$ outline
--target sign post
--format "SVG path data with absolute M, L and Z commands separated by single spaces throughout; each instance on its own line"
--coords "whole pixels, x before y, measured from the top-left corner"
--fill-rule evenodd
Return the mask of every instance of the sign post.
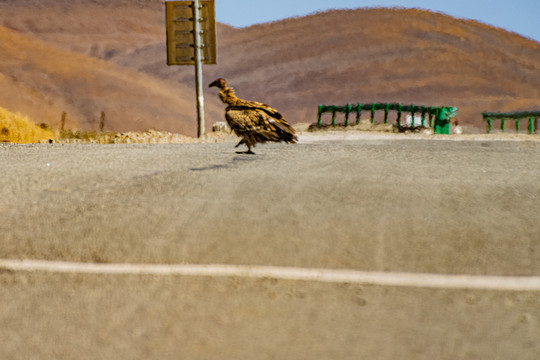
M 198 129 L 197 136 L 200 137 L 204 136 L 204 131 L 205 127 L 204 120 L 204 105 L 202 67 L 201 44 L 201 28 L 199 20 L 200 18 L 199 0 L 195 0 L 192 7 L 193 11 L 194 27 L 194 48 L 196 87 L 197 106 L 198 122 Z
M 167 65 L 195 65 L 196 99 L 197 105 L 198 127 L 198 137 L 204 136 L 204 104 L 203 87 L 202 64 L 217 64 L 216 47 L 214 0 L 193 0 L 191 1 L 166 1 Z

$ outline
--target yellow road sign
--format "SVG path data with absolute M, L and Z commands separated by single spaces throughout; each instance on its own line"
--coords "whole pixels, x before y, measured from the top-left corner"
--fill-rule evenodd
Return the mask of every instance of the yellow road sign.
M 194 18 L 193 1 L 166 1 L 166 22 L 167 44 L 167 61 L 168 65 L 195 65 Z M 199 19 L 200 29 L 202 64 L 217 64 L 215 17 L 214 0 L 200 0 Z

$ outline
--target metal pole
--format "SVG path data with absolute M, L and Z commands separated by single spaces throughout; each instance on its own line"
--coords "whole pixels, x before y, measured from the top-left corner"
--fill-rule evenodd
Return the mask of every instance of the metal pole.
M 201 38 L 200 11 L 200 0 L 194 0 L 192 6 L 193 4 L 194 42 L 195 64 L 196 95 L 197 99 L 198 132 L 198 137 L 203 137 L 205 132 L 204 109 L 203 83 L 202 70 Z

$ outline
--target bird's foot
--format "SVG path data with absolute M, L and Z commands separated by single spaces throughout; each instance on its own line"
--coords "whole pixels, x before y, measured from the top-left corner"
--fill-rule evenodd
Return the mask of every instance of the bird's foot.
M 255 155 L 255 153 L 253 151 L 249 150 L 245 151 L 242 152 L 240 151 L 235 152 L 238 154 L 246 154 Z

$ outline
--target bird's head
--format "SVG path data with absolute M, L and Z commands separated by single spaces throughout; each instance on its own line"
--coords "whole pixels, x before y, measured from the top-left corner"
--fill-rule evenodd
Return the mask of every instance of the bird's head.
M 217 87 L 220 89 L 226 88 L 227 87 L 227 83 L 226 83 L 225 79 L 219 78 L 210 84 L 209 83 L 209 87 Z

